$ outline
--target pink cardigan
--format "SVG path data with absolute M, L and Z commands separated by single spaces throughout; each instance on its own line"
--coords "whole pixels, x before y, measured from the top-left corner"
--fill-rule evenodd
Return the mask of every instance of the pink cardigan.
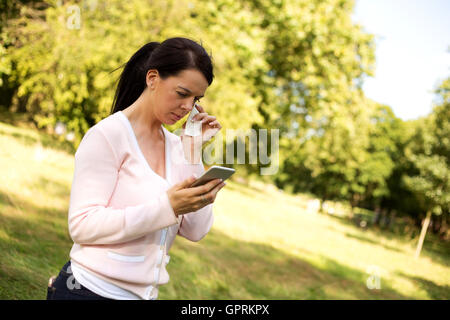
M 203 164 L 190 165 L 183 159 L 181 138 L 162 127 L 165 135 L 166 179 L 162 178 L 151 169 L 141 151 L 130 123 L 121 111 L 109 116 L 90 128 L 83 138 L 75 154 L 75 165 L 68 218 L 69 233 L 74 242 L 70 255 L 71 259 L 96 276 L 100 278 L 132 292 L 144 299 L 156 299 L 158 295 L 158 286 L 170 281 L 166 268 L 169 258 L 167 254 L 177 234 L 193 241 L 199 241 L 208 233 L 213 223 L 212 203 L 197 211 L 176 217 L 170 204 L 166 191 L 173 185 L 195 174 L 199 176 L 205 170 Z

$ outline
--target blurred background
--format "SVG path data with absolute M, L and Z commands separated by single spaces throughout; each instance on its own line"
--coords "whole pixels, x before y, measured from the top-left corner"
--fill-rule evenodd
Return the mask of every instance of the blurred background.
M 215 201 L 215 223 L 209 235 L 198 244 L 179 238 L 174 244 L 168 269 L 172 281 L 160 288 L 159 299 L 450 299 L 449 209 L 450 205 L 450 81 L 449 77 L 450 11 L 449 1 L 289 0 L 191 0 L 169 1 L 155 0 L 16 1 L 0 0 L 0 236 L 0 299 L 45 299 L 48 277 L 55 275 L 68 259 L 72 242 L 67 231 L 67 215 L 73 171 L 73 155 L 86 130 L 110 114 L 115 87 L 123 65 L 145 43 L 180 36 L 200 42 L 213 57 L 215 79 L 200 104 L 227 129 L 279 129 L 279 167 L 274 175 L 260 175 L 267 163 L 248 164 L 248 148 L 244 164 L 231 164 L 238 171 Z M 168 129 L 176 130 L 184 120 Z

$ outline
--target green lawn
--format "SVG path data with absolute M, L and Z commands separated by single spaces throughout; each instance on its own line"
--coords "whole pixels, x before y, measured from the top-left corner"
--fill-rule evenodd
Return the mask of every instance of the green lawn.
M 449 244 L 438 243 L 428 234 L 421 257 L 417 260 L 413 259 L 416 242 L 384 232 L 358 229 L 341 215 L 332 216 L 309 213 L 306 209 L 306 196 L 293 196 L 255 182 L 247 186 L 230 181 L 216 199 L 214 227 L 208 236 L 197 244 L 178 237 L 171 250 L 168 270 L 171 277 L 169 284 L 160 288 L 159 299 L 450 299 Z M 62 150 L 50 137 L 30 129 L 16 127 L 0 122 L 0 172 L 2 180 L 0 187 L 0 299 L 45 299 L 48 278 L 57 273 L 67 260 L 72 243 L 67 230 L 67 214 L 73 170 L 73 155 Z M 379 273 L 381 289 L 369 289 L 366 282 L 372 278 L 371 269 Z

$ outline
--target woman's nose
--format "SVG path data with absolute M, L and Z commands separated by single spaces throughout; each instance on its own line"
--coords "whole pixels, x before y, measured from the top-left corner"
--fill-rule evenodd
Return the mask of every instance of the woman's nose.
M 186 110 L 190 112 L 193 108 L 195 104 L 195 100 L 193 101 L 189 100 L 187 101 L 182 104 L 182 108 L 185 110 Z

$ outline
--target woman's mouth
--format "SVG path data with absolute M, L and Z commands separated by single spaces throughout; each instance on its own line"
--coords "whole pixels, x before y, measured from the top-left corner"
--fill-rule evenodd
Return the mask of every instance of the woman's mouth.
M 177 121 L 181 119 L 182 117 L 177 115 L 173 113 L 170 114 L 172 114 L 174 119 Z

